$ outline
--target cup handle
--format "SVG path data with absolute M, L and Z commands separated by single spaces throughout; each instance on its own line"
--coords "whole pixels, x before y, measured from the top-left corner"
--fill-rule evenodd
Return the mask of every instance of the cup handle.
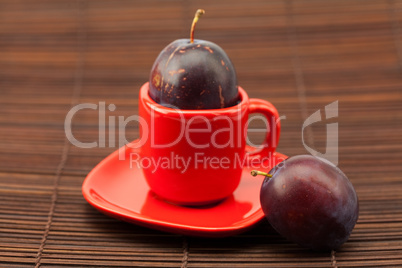
M 267 128 L 267 132 L 264 140 L 262 144 L 258 147 L 254 147 L 246 145 L 246 157 L 250 160 L 257 161 L 263 158 L 270 157 L 273 152 L 275 152 L 277 146 L 279 141 L 280 133 L 280 128 L 281 130 L 279 115 L 277 109 L 269 102 L 261 99 L 251 98 L 249 100 L 249 114 L 256 113 L 260 113 L 265 116 L 268 122 Z

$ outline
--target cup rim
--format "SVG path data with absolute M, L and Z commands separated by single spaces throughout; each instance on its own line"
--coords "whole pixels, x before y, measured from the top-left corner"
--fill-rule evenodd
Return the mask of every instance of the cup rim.
M 162 113 L 169 113 L 173 112 L 177 113 L 178 110 L 183 114 L 187 114 L 191 115 L 194 114 L 199 115 L 222 114 L 226 114 L 234 111 L 238 111 L 242 107 L 248 103 L 249 103 L 249 98 L 245 90 L 240 86 L 238 86 L 238 90 L 241 101 L 237 104 L 233 106 L 223 108 L 211 109 L 204 109 L 196 110 L 188 109 L 176 109 L 164 106 L 160 104 L 155 102 L 148 94 L 149 90 L 149 82 L 147 82 L 140 88 L 140 97 L 139 101 L 143 102 L 148 105 L 153 107 L 151 108 Z

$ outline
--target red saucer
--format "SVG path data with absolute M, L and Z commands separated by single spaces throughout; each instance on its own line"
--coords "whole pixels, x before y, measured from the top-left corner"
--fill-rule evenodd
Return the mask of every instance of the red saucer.
M 130 153 L 139 153 L 134 149 L 125 146 L 110 155 L 101 162 L 89 173 L 82 186 L 83 196 L 90 204 L 105 214 L 118 219 L 143 226 L 164 231 L 187 235 L 197 236 L 220 237 L 232 235 L 245 231 L 264 217 L 260 204 L 259 193 L 263 177 L 257 178 L 250 176 L 251 169 L 259 169 L 258 166 L 244 168 L 240 185 L 232 195 L 217 205 L 206 207 L 183 207 L 167 203 L 157 198 L 150 190 L 144 178 L 142 170 L 135 165 L 130 168 Z M 269 163 L 277 164 L 287 158 L 284 154 L 275 153 L 274 157 L 260 166 L 260 170 L 267 171 L 271 168 Z M 119 160 L 119 152 L 126 156 L 124 160 Z

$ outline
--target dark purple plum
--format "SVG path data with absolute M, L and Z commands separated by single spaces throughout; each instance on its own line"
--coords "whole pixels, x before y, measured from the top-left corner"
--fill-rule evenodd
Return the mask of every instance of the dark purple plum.
M 196 14 L 195 22 L 193 22 L 190 39 L 183 39 L 175 40 L 163 49 L 155 61 L 151 70 L 149 82 L 149 94 L 152 99 L 159 104 L 187 110 L 190 109 L 215 109 L 233 106 L 238 103 L 239 97 L 236 74 L 235 70 L 231 61 L 223 49 L 214 43 L 208 41 L 193 39 L 195 23 L 203 12 L 198 10 Z
M 358 197 L 352 184 L 341 170 L 327 160 L 309 155 L 292 156 L 272 169 L 265 178 L 261 186 L 260 198 L 262 209 L 272 227 L 280 234 L 288 239 L 301 245 L 316 250 L 328 250 L 337 249 L 347 241 L 357 221 L 359 212 Z

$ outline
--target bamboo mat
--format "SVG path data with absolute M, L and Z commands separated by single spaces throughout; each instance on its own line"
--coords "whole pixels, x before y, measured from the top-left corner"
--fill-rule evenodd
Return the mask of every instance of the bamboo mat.
M 96 1 L 44 0 L 28 1 L 0 0 L 0 267 L 402 267 L 402 1 L 348 0 L 265 1 L 261 0 L 235 1 L 181 1 L 177 0 L 123 1 Z M 325 152 L 327 123 L 339 123 L 339 166 L 348 176 L 356 188 L 360 201 L 360 218 L 348 242 L 338 251 L 318 253 L 303 249 L 279 236 L 265 220 L 247 232 L 227 238 L 211 239 L 188 237 L 161 232 L 118 221 L 101 214 L 85 201 L 81 193 L 81 184 L 90 170 L 117 147 L 82 149 L 71 145 L 64 132 L 64 120 L 71 107 L 79 103 L 116 104 L 116 111 L 107 111 L 106 116 L 129 116 L 137 113 L 138 92 L 141 85 L 148 80 L 149 71 L 160 50 L 173 40 L 188 37 L 191 20 L 196 8 L 205 8 L 206 14 L 197 25 L 196 38 L 210 40 L 224 48 L 236 67 L 239 83 L 251 96 L 271 101 L 286 118 L 282 122 L 283 129 L 278 151 L 288 155 L 307 153 L 302 141 L 319 152 Z M 79 112 L 73 119 L 73 134 L 82 142 L 98 141 L 98 111 L 87 109 Z M 325 106 L 338 100 L 339 117 L 312 125 L 304 130 L 302 139 L 302 125 L 308 116 L 321 109 L 322 117 Z M 138 124 L 129 124 L 127 140 L 138 138 Z

